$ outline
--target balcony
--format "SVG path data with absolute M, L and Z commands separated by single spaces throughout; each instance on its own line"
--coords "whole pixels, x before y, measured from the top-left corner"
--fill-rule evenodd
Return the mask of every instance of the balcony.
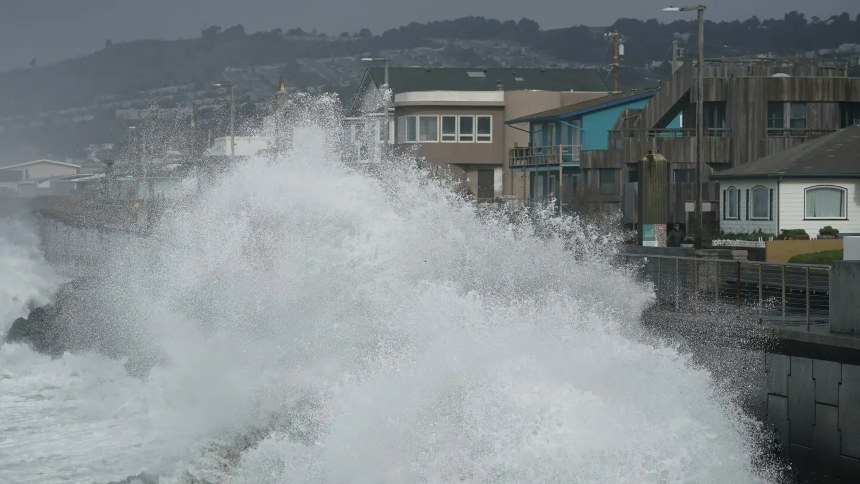
M 581 158 L 581 145 L 552 145 L 548 146 L 520 147 L 509 150 L 509 167 L 516 167 L 543 166 L 552 165 L 558 165 L 564 163 L 578 163 Z
M 691 162 L 695 160 L 696 146 L 696 134 L 695 129 L 659 129 L 650 131 L 627 130 L 610 131 L 610 150 L 621 150 L 626 161 L 631 162 L 637 161 L 649 150 L 657 150 L 671 162 Z M 727 164 L 731 162 L 732 137 L 729 130 L 708 128 L 704 130 L 703 145 L 704 163 L 713 164 Z

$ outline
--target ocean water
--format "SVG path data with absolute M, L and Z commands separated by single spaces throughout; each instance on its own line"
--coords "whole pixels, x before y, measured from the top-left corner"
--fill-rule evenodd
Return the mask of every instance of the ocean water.
M 98 351 L 80 351 L 52 359 L 21 345 L 0 345 L 0 482 L 106 482 L 145 472 L 160 475 L 161 482 L 300 483 L 482 482 L 689 483 L 770 482 L 774 471 L 755 466 L 758 429 L 719 389 L 710 374 L 672 347 L 641 337 L 640 314 L 653 300 L 651 288 L 638 282 L 611 257 L 621 239 L 604 226 L 545 212 L 530 220 L 524 212 L 482 213 L 403 157 L 387 160 L 387 175 L 374 176 L 340 162 L 339 115 L 332 98 L 301 98 L 289 123 L 294 143 L 276 157 L 256 157 L 223 175 L 192 204 L 170 209 L 147 239 L 104 240 L 108 249 L 86 303 L 67 309 L 80 338 L 98 340 Z M 33 249 L 33 239 L 0 239 L 0 326 L 25 313 L 26 301 L 44 302 L 59 280 Z M 127 363 L 140 354 L 155 355 L 153 368 L 129 372 Z M 92 248 L 73 241 L 82 236 L 69 228 L 64 247 Z

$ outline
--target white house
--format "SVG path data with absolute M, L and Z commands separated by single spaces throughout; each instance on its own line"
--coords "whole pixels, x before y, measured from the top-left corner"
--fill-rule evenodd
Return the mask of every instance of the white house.
M 776 235 L 787 229 L 802 229 L 814 236 L 823 226 L 831 226 L 839 230 L 840 234 L 860 234 L 860 126 L 852 126 L 795 147 L 713 175 L 720 182 L 721 200 L 720 229 L 727 233 L 749 233 L 757 231 Z
M 0 167 L 1 171 L 17 171 L 22 174 L 21 179 L 25 181 L 30 180 L 41 180 L 58 177 L 74 175 L 78 173 L 79 165 L 65 162 L 43 159 L 2 167 Z

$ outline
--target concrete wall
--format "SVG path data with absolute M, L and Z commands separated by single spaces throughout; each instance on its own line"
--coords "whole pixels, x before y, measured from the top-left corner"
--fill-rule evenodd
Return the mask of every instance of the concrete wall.
M 860 472 L 860 366 L 816 359 L 772 353 L 766 353 L 767 391 L 767 420 L 774 430 L 779 444 L 795 465 L 802 467 L 816 467 L 830 474 L 857 477 Z
M 830 318 L 831 332 L 860 333 L 860 261 L 835 261 L 831 264 L 830 279 Z
M 787 262 L 792 256 L 832 250 L 839 250 L 843 248 L 843 241 L 840 239 L 824 239 L 820 240 L 775 240 L 765 242 L 766 248 L 766 253 L 765 257 L 767 262 Z
M 809 235 L 817 235 L 820 228 L 829 225 L 837 229 L 842 233 L 860 233 L 860 184 L 860 180 L 832 179 L 834 180 L 823 179 L 819 180 L 785 181 L 780 182 L 779 229 L 805 229 Z M 842 220 L 823 220 L 819 219 L 807 220 L 805 216 L 805 195 L 804 190 L 809 187 L 822 185 L 846 188 L 847 218 Z
M 767 234 L 779 235 L 778 225 L 779 215 L 778 211 L 779 203 L 779 192 L 776 180 L 726 180 L 720 182 L 720 209 L 719 218 L 720 230 L 727 233 L 749 233 L 761 231 Z M 771 204 L 771 213 L 767 220 L 752 219 L 752 196 L 750 192 L 756 186 L 763 186 L 772 191 L 773 197 Z M 740 190 L 739 216 L 737 220 L 725 218 L 726 208 L 723 203 L 726 198 L 725 192 L 732 187 Z

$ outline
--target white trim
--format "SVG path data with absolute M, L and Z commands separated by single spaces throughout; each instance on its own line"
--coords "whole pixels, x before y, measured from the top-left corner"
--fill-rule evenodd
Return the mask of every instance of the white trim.
M 756 185 L 749 190 L 750 194 L 747 204 L 749 205 L 749 220 L 770 220 L 771 214 L 771 207 L 772 201 L 770 197 L 771 193 L 770 189 L 762 185 Z M 754 193 L 757 189 L 761 189 L 765 191 L 767 195 L 767 206 L 766 204 L 767 211 L 766 215 L 762 217 L 755 216 L 754 210 L 755 206 L 753 202 L 754 198 Z
M 740 192 L 740 190 L 734 186 L 730 186 L 725 189 L 725 193 L 724 197 L 726 206 L 724 212 L 724 220 L 740 220 L 740 204 L 738 199 Z M 733 217 L 730 213 L 731 201 L 735 201 L 736 205 L 736 212 Z M 730 196 L 730 191 L 734 189 L 734 196 Z
M 456 105 L 459 104 L 466 104 L 505 105 L 505 91 L 492 90 L 494 91 L 423 91 L 403 92 L 394 95 L 394 103 L 398 105 L 421 104 L 448 103 Z
M 476 121 L 474 115 L 458 115 L 457 127 L 458 135 L 458 143 L 474 143 L 476 136 Z M 464 135 L 461 131 L 462 126 L 461 122 L 463 118 L 467 118 L 471 119 L 472 126 L 471 129 L 471 133 Z M 463 140 L 463 136 L 467 136 L 471 137 L 471 140 Z
M 847 193 L 847 188 L 836 185 L 815 185 L 804 188 L 803 195 L 804 193 L 803 202 L 803 216 L 804 220 L 848 220 Z M 807 214 L 807 195 L 810 190 L 816 190 L 819 189 L 834 189 L 842 192 L 842 212 L 844 214 L 840 217 L 812 217 Z
M 45 159 L 42 159 L 3 167 L 0 167 L 0 170 L 20 168 L 30 166 L 41 163 L 47 163 L 62 166 L 74 168 L 80 168 L 81 166 L 75 164 Z
M 449 115 L 441 114 L 443 115 L 439 115 L 440 121 L 440 131 L 439 131 L 441 143 L 458 143 L 459 127 L 459 121 L 458 116 L 453 114 Z M 443 118 L 454 118 L 454 126 L 453 139 L 445 139 L 444 126 Z
M 474 128 L 475 126 L 475 143 L 493 143 L 493 115 L 475 115 Z M 489 128 L 490 128 L 488 140 L 480 140 L 479 137 L 482 136 L 478 131 L 478 122 L 479 118 L 489 118 Z
M 422 115 L 418 114 L 420 115 L 416 115 L 417 119 L 417 135 L 418 143 L 438 143 L 440 138 L 439 115 L 435 114 L 429 115 Z M 435 139 L 421 140 L 421 118 L 432 118 L 435 120 L 436 130 L 436 135 Z

